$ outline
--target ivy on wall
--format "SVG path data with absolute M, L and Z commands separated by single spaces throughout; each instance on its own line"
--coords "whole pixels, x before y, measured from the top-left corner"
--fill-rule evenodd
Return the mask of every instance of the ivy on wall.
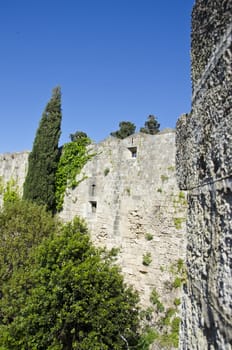
M 63 206 L 64 197 L 66 188 L 75 188 L 79 182 L 83 180 L 84 178 L 79 181 L 76 180 L 76 177 L 80 172 L 83 167 L 86 163 L 94 154 L 90 154 L 87 150 L 87 146 L 89 145 L 91 141 L 88 137 L 83 137 L 77 139 L 74 141 L 64 144 L 62 149 L 62 153 L 58 164 L 58 168 L 56 174 L 56 191 L 55 195 L 56 199 L 56 207 L 57 211 L 61 211 Z

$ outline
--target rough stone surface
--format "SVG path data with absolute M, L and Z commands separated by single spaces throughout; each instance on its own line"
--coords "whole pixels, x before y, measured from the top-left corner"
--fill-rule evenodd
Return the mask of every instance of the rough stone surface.
M 97 153 L 84 167 L 78 179 L 86 178 L 73 190 L 67 189 L 64 202 L 64 207 L 60 215 L 64 221 L 68 221 L 77 215 L 82 217 L 87 221 L 93 241 L 97 244 L 109 248 L 116 247 L 120 249 L 118 262 L 127 281 L 136 287 L 140 294 L 142 306 L 151 306 L 149 301 L 151 290 L 155 287 L 162 297 L 162 302 L 167 306 L 173 302 L 174 298 L 180 296 L 180 290 L 170 290 L 166 284 L 171 284 L 175 278 L 168 268 L 180 258 L 184 258 L 185 246 L 185 228 L 186 206 L 185 194 L 178 189 L 175 173 L 175 132 L 171 129 L 154 136 L 140 133 L 121 140 L 111 137 L 98 144 L 90 145 L 91 153 Z M 21 189 L 26 174 L 28 153 L 9 155 L 2 155 L 0 159 L 0 174 L 4 179 L 4 184 L 14 177 Z M 147 253 L 151 253 L 152 260 L 149 266 L 143 265 L 143 255 Z M 180 223 L 180 227 L 175 224 L 176 218 Z M 150 241 L 147 236 L 153 237 Z
M 64 220 L 69 220 L 78 215 L 86 219 L 94 242 L 99 245 L 104 245 L 108 248 L 116 247 L 120 248 L 119 261 L 127 281 L 135 286 L 140 294 L 143 305 L 149 305 L 149 299 L 151 291 L 155 286 L 166 302 L 170 299 L 170 294 L 164 286 L 167 280 L 172 280 L 173 276 L 167 271 L 163 271 L 162 267 L 168 267 L 179 259 L 184 257 L 185 237 L 186 200 L 182 198 L 176 182 L 175 171 L 175 132 L 169 131 L 156 135 L 136 134 L 122 140 L 111 137 L 96 145 L 91 146 L 92 150 L 96 155 L 85 166 L 78 178 L 88 177 L 73 190 L 67 190 L 64 202 L 64 206 L 61 216 Z M 143 266 L 143 255 L 147 253 L 151 253 L 152 261 L 149 266 Z M 181 228 L 176 228 L 175 223 L 176 217 L 182 221 Z M 148 233 L 153 236 L 153 240 L 147 240 L 146 236 Z
M 14 179 L 18 187 L 19 193 L 20 194 L 22 194 L 24 181 L 27 171 L 28 158 L 29 152 L 20 152 L 18 153 L 8 153 L 0 155 L 0 177 L 3 187 L 5 187 L 7 183 L 13 179 Z M 3 193 L 0 193 L 0 207 L 2 206 L 3 200 Z
M 193 8 L 192 19 L 192 72 L 193 88 L 192 109 L 190 115 L 182 115 L 177 124 L 177 150 L 176 157 L 178 182 L 181 189 L 188 190 L 187 247 L 188 284 L 185 293 L 183 307 L 183 317 L 180 349 L 186 350 L 203 349 L 232 349 L 232 254 L 231 250 L 232 236 L 232 110 L 232 27 L 231 23 L 232 1 L 214 0 L 215 1 L 198 0 Z

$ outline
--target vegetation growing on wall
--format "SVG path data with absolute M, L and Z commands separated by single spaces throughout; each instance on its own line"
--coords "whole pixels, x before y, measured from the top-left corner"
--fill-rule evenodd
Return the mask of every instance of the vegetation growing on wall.
M 143 332 L 140 341 L 140 347 L 137 349 L 145 350 L 149 350 L 151 344 L 155 343 L 159 348 L 164 349 L 162 348 L 169 349 L 178 348 L 179 338 L 179 332 L 180 320 L 179 315 L 180 311 L 179 308 L 181 301 L 177 296 L 181 286 L 185 283 L 186 279 L 185 265 L 183 259 L 179 259 L 170 266 L 161 266 L 161 272 L 169 272 L 171 281 L 165 287 L 172 291 L 173 299 L 171 299 L 168 306 L 163 302 L 162 297 L 158 292 L 156 288 L 153 288 L 150 296 L 150 300 L 152 307 L 149 307 L 141 312 L 141 316 L 143 320 Z M 181 282 L 176 285 L 177 279 Z
M 61 91 L 59 87 L 57 87 L 53 90 L 51 99 L 48 103 L 42 116 L 39 127 L 38 127 L 35 138 L 32 151 L 29 155 L 28 164 L 28 171 L 24 185 L 24 191 L 23 195 L 24 199 L 36 202 L 38 204 L 46 205 L 48 209 L 54 211 L 55 209 L 55 176 L 59 159 L 59 150 L 58 145 L 60 134 L 61 120 L 62 116 L 61 109 Z
M 152 261 L 152 257 L 150 252 L 147 252 L 143 254 L 143 258 L 142 262 L 144 266 L 148 266 L 150 265 Z
M 56 191 L 55 195 L 56 199 L 56 208 L 58 211 L 62 210 L 65 192 L 66 188 L 75 188 L 78 184 L 76 177 L 80 172 L 83 167 L 86 163 L 93 155 L 88 152 L 86 148 L 90 143 L 90 139 L 87 137 L 77 137 L 71 142 L 65 144 L 62 149 L 62 153 L 58 164 L 58 168 L 56 174 Z M 83 179 L 79 180 L 82 181 Z

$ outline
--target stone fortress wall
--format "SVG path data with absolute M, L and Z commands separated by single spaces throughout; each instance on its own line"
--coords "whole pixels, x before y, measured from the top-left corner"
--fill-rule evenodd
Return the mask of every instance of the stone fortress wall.
M 28 159 L 29 152 L 18 152 L 16 153 L 10 153 L 0 154 L 0 174 L 1 186 L 0 187 L 5 187 L 7 183 L 13 179 L 17 185 L 20 196 L 23 192 L 23 186 L 24 180 L 26 176 L 27 171 Z M 2 206 L 3 202 L 3 193 L 0 192 L 0 207 Z
M 64 209 L 60 216 L 65 220 L 71 220 L 76 214 L 86 219 L 94 242 L 100 245 L 105 245 L 109 248 L 116 247 L 120 248 L 119 261 L 127 281 L 135 286 L 139 292 L 144 304 L 148 304 L 151 291 L 155 286 L 165 299 L 166 290 L 163 283 L 172 278 L 168 271 L 162 271 L 184 255 L 186 200 L 180 195 L 175 176 L 175 132 L 171 131 L 153 136 L 141 133 L 130 136 L 123 140 L 111 137 L 100 143 L 91 147 L 96 156 L 87 163 L 79 177 L 87 176 L 86 180 L 82 181 L 74 190 L 68 190 L 64 203 Z M 143 266 L 143 255 L 147 253 L 151 253 L 152 261 L 149 266 Z M 153 235 L 153 240 L 147 240 L 147 234 Z
M 116 247 L 120 249 L 118 261 L 127 282 L 135 286 L 139 292 L 143 306 L 149 306 L 150 291 L 155 287 L 162 297 L 162 301 L 167 305 L 171 299 L 170 294 L 181 292 L 167 290 L 165 282 L 171 282 L 174 278 L 168 268 L 180 258 L 184 258 L 185 244 L 185 227 L 186 205 L 185 194 L 178 189 L 175 174 L 175 132 L 171 129 L 154 136 L 140 133 L 130 136 L 122 141 L 112 136 L 99 143 L 90 145 L 91 153 L 97 154 L 88 161 L 79 175 L 79 179 L 85 178 L 74 190 L 67 189 L 65 197 L 63 211 L 59 214 L 64 221 L 72 220 L 76 215 L 83 217 L 87 222 L 93 240 L 96 244 L 109 248 Z M 6 183 L 12 178 L 16 179 L 21 189 L 26 172 L 28 152 L 9 155 L 2 155 L 0 159 L 0 174 Z M 151 262 L 147 267 L 143 263 L 143 255 L 151 253 Z
M 232 349 L 232 253 L 231 249 L 232 219 L 232 95 L 232 0 L 197 0 L 192 13 L 192 82 L 193 86 L 192 107 L 191 113 L 180 118 L 177 124 L 177 153 L 176 157 L 178 182 L 181 189 L 188 190 L 187 247 L 188 284 L 184 298 L 183 309 L 183 317 L 180 349 L 186 350 L 205 349 Z

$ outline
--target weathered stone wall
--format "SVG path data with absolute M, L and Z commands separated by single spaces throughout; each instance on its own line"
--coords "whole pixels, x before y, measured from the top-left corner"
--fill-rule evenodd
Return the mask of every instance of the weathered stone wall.
M 67 189 L 64 202 L 64 207 L 60 215 L 64 221 L 68 221 L 78 214 L 87 221 L 93 241 L 97 244 L 110 248 L 115 247 L 120 249 L 118 262 L 127 281 L 136 287 L 140 294 L 143 306 L 149 306 L 150 291 L 155 287 L 161 296 L 162 304 L 172 306 L 174 298 L 179 296 L 180 290 L 171 287 L 175 277 L 169 267 L 180 258 L 184 258 L 185 244 L 185 228 L 186 206 L 185 194 L 178 189 L 175 173 L 175 133 L 172 129 L 154 136 L 145 134 L 135 134 L 123 140 L 111 137 L 98 144 L 91 145 L 92 152 L 97 154 L 85 165 L 78 179 L 86 178 L 73 190 Z M 6 154 L 0 157 L 0 172 L 5 184 L 12 178 L 16 181 L 21 191 L 26 173 L 28 153 Z M 143 263 L 143 255 L 151 253 L 151 263 L 147 267 Z
M 14 180 L 18 187 L 19 194 L 22 194 L 24 181 L 27 171 L 28 158 L 29 152 L 21 152 L 17 153 L 8 153 L 0 155 L 0 178 L 2 187 L 6 187 L 7 183 L 12 180 Z M 0 207 L 2 206 L 3 200 L 3 193 L 1 190 L 0 195 Z
M 183 305 L 183 318 L 180 348 L 184 350 L 205 349 L 232 349 L 232 253 L 231 249 L 232 237 L 232 93 L 232 26 L 231 22 L 232 6 L 232 0 L 198 0 L 193 8 L 192 17 L 192 75 L 193 87 L 192 110 L 190 114 L 182 116 L 177 123 L 177 175 L 180 188 L 188 191 L 187 246 L 187 256 L 188 282 Z
M 100 245 L 105 245 L 109 248 L 116 247 L 120 248 L 119 261 L 127 281 L 135 286 L 139 292 L 144 306 L 149 304 L 150 291 L 155 287 L 163 297 L 163 301 L 167 304 L 171 302 L 170 291 L 165 286 L 165 282 L 172 282 L 174 278 L 168 269 L 179 258 L 184 258 L 186 201 L 182 191 L 181 195 L 177 186 L 175 174 L 175 132 L 171 131 L 153 136 L 145 134 L 135 134 L 123 140 L 111 137 L 100 143 L 91 147 L 96 156 L 88 162 L 79 176 L 79 180 L 86 176 L 86 180 L 82 181 L 74 190 L 67 190 L 64 202 L 64 207 L 61 217 L 65 220 L 69 220 L 77 214 L 87 220 L 93 240 Z M 151 253 L 152 261 L 149 266 L 143 266 L 143 255 L 147 253 Z M 153 240 L 147 240 L 147 234 L 153 235 Z

